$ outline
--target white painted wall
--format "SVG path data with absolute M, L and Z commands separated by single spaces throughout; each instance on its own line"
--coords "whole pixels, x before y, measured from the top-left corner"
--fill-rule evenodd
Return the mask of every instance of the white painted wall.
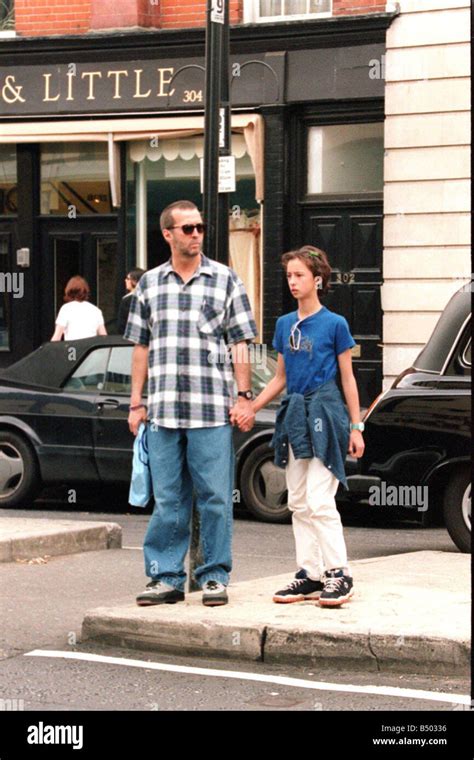
M 384 352 L 384 388 L 391 384 L 395 376 L 412 362 L 430 335 L 447 301 L 470 277 L 470 48 L 470 3 L 466 0 L 400 0 L 400 14 L 392 23 L 387 33 L 387 48 L 385 61 L 386 103 L 384 178 L 384 282 L 382 289 Z

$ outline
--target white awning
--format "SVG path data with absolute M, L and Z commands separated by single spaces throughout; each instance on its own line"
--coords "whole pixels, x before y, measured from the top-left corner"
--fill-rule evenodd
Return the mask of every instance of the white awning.
M 204 131 L 204 116 L 194 115 L 171 115 L 156 117 L 137 117 L 109 119 L 61 121 L 57 120 L 30 122 L 0 122 L 0 144 L 50 142 L 106 141 L 109 146 L 109 166 L 112 189 L 112 197 L 114 204 L 120 204 L 120 190 L 118 152 L 115 144 L 122 141 L 158 139 L 158 146 L 160 140 L 177 140 L 181 138 L 202 135 Z M 263 135 L 263 117 L 256 114 L 234 113 L 231 118 L 231 131 L 243 133 L 247 150 L 250 156 L 255 173 L 256 183 L 256 197 L 259 201 L 263 200 L 263 152 L 264 148 Z
M 142 161 L 146 158 L 153 162 L 158 160 L 163 157 L 168 160 L 172 161 L 179 157 L 185 161 L 191 160 L 195 157 L 199 158 L 203 158 L 204 154 L 204 144 L 203 135 L 197 135 L 193 137 L 163 139 L 158 141 L 158 144 L 153 144 L 152 140 L 142 140 L 132 141 L 130 146 L 129 155 L 132 162 L 137 163 Z M 234 134 L 231 135 L 231 149 L 232 155 L 236 158 L 241 158 L 249 153 L 243 134 Z

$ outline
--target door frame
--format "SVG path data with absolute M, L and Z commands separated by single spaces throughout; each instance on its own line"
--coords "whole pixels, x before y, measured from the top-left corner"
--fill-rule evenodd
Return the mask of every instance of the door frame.
M 41 218 L 40 225 L 41 267 L 42 277 L 40 293 L 41 314 L 40 327 L 42 341 L 49 340 L 53 332 L 56 314 L 54 312 L 54 240 L 58 238 L 79 241 L 79 274 L 87 280 L 91 290 L 90 299 L 95 305 L 97 298 L 97 274 L 96 243 L 97 239 L 105 237 L 114 238 L 117 242 L 117 255 L 119 259 L 119 270 L 116 297 L 118 297 L 124 263 L 120 259 L 118 243 L 117 218 L 108 216 L 99 218 L 95 217 L 75 218 L 72 226 L 71 220 L 63 217 Z
M 308 242 L 302 238 L 304 234 L 304 223 L 306 212 L 315 208 L 329 214 L 338 210 L 348 210 L 356 216 L 358 209 L 365 212 L 370 209 L 381 214 L 383 224 L 383 191 L 340 194 L 322 194 L 312 195 L 307 193 L 308 158 L 307 153 L 307 135 L 309 127 L 314 126 L 347 125 L 361 123 L 380 123 L 384 121 L 384 98 L 368 101 L 322 102 L 309 107 L 293 109 L 289 129 L 289 149 L 291 153 L 289 163 L 290 209 L 290 232 L 292 247 L 296 248 Z M 383 342 L 383 313 L 381 309 L 380 317 L 381 323 L 380 344 L 380 360 L 381 378 L 383 383 L 383 355 L 381 346 Z M 293 307 L 292 299 L 286 288 L 284 298 L 284 311 L 290 311 Z M 383 281 L 383 239 L 381 245 L 380 276 L 380 286 Z M 337 267 L 333 267 L 332 282 L 338 274 Z

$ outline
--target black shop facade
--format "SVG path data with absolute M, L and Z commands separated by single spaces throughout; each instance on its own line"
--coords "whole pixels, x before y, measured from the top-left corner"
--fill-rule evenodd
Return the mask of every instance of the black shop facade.
M 159 215 L 168 203 L 184 197 L 202 207 L 201 167 L 204 150 L 204 29 L 4 40 L 0 55 L 0 369 L 16 361 L 51 337 L 67 279 L 76 273 L 86 277 L 91 288 L 91 300 L 103 310 L 108 333 L 116 332 L 116 317 L 127 271 L 137 266 L 150 270 L 170 257 L 159 229 Z M 368 403 L 382 387 L 382 315 L 379 296 L 382 277 L 384 64 L 385 36 L 392 14 L 280 24 L 236 26 L 231 29 L 232 154 L 235 160 L 235 191 L 229 194 L 229 262 L 246 284 L 262 342 L 270 344 L 276 318 L 296 305 L 287 289 L 278 259 L 285 250 L 308 243 L 325 248 L 333 265 L 332 288 L 324 303 L 347 318 L 358 345 L 352 351 L 363 403 Z

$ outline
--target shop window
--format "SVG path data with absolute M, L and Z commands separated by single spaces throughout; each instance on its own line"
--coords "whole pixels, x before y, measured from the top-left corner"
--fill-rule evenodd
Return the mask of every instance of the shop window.
M 309 128 L 308 137 L 308 160 L 307 191 L 309 195 L 326 194 L 351 194 L 383 191 L 383 123 L 366 123 L 345 125 L 315 126 Z
M 17 213 L 17 169 L 16 146 L 4 145 L 0 147 L 0 215 L 9 215 Z
M 14 5 L 14 0 L 0 0 L 0 36 L 10 36 L 11 33 L 14 33 L 15 24 Z
M 248 0 L 248 2 L 244 2 L 244 18 L 246 23 L 259 22 L 268 22 L 294 20 L 302 20 L 310 18 L 326 17 L 332 15 L 332 0 Z
M 109 180 L 108 149 L 105 142 L 76 142 L 56 144 L 43 144 L 41 151 L 41 214 L 46 215 L 53 214 L 75 218 L 76 216 L 115 213 L 112 203 Z
M 170 258 L 170 250 L 161 233 L 159 219 L 162 210 L 169 204 L 179 199 L 186 199 L 195 203 L 198 208 L 203 208 L 200 181 L 200 161 L 204 154 L 203 136 L 190 136 L 177 139 L 162 139 L 156 145 L 151 141 L 131 141 L 127 153 L 128 214 L 127 267 L 139 266 L 147 269 L 158 266 Z M 236 191 L 229 195 L 230 263 L 244 283 L 258 324 L 260 319 L 261 261 L 260 206 L 255 197 L 255 173 L 243 134 L 232 134 L 232 152 L 236 160 Z
M 15 284 L 13 272 L 11 272 L 10 261 L 9 239 L 8 235 L 0 235 L 0 351 L 8 351 L 10 347 L 10 305 L 11 293 Z

